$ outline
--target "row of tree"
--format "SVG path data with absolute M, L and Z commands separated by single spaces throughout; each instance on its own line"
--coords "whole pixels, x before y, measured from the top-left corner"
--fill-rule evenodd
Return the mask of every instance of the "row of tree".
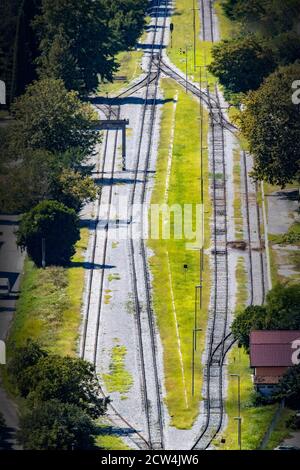
M 74 245 L 79 237 L 79 222 L 77 214 L 85 203 L 93 201 L 100 191 L 90 176 L 92 169 L 88 162 L 100 138 L 93 124 L 97 115 L 86 101 L 80 101 L 81 97 L 97 89 L 99 80 L 110 80 L 117 67 L 115 56 L 119 50 L 131 48 L 135 43 L 144 25 L 147 0 L 117 0 L 113 3 L 106 0 L 31 0 L 31 15 L 25 15 L 28 10 L 28 3 L 15 1 L 16 10 L 10 10 L 9 4 L 3 4 L 11 13 L 6 21 L 11 23 L 6 40 L 10 37 L 9 31 L 17 22 L 18 29 L 28 16 L 30 30 L 35 40 L 37 54 L 32 53 L 36 73 L 39 79 L 28 85 L 24 94 L 17 98 L 10 106 L 12 121 L 6 129 L 0 129 L 0 202 L 2 211 L 27 213 L 22 219 L 18 234 L 18 244 L 23 248 L 27 248 L 28 253 L 39 267 L 42 263 L 42 242 L 46 243 L 46 264 L 67 265 L 74 253 Z M 57 238 L 62 231 L 64 235 L 57 244 Z M 19 44 L 17 40 L 13 49 L 14 55 Z M 16 17 L 12 13 L 19 12 Z
M 26 250 L 38 267 L 42 265 L 42 244 L 44 239 L 46 246 L 46 265 L 65 265 L 69 263 L 74 251 L 74 246 L 79 237 L 79 221 L 78 214 L 83 204 L 94 200 L 99 192 L 99 187 L 95 184 L 90 175 L 92 168 L 87 161 L 95 150 L 95 146 L 100 139 L 93 123 L 97 116 L 89 103 L 81 103 L 76 91 L 67 91 L 62 80 L 50 79 L 41 79 L 28 86 L 26 92 L 15 101 L 11 108 L 11 112 L 13 119 L 8 127 L 1 130 L 2 137 L 0 147 L 1 155 L 0 198 L 2 210 L 10 212 L 24 212 L 18 232 L 18 244 Z
M 95 420 L 105 413 L 107 402 L 99 393 L 98 380 L 93 365 L 81 359 L 49 355 L 34 342 L 30 341 L 23 347 L 17 348 L 13 357 L 9 362 L 8 369 L 12 383 L 20 397 L 24 398 L 26 405 L 26 410 L 21 419 L 21 429 L 19 433 L 19 439 L 24 449 L 41 450 L 45 449 L 50 450 L 58 449 L 63 450 L 90 449 L 94 447 L 94 442 L 97 431 Z
M 0 77 L 6 82 L 8 90 L 8 96 L 10 100 L 24 91 L 25 86 L 37 78 L 48 78 L 63 79 L 68 90 L 76 90 L 82 95 L 95 91 L 98 87 L 99 79 L 111 80 L 113 74 L 118 67 L 115 57 L 118 52 L 133 47 L 144 26 L 146 9 L 148 5 L 147 0 L 71 0 L 2 0 L 0 8 L 0 15 L 2 19 L 0 27 Z
M 92 167 L 90 160 L 100 141 L 99 133 L 95 128 L 96 113 L 86 99 L 89 94 L 96 91 L 101 80 L 111 80 L 118 66 L 115 56 L 120 51 L 133 47 L 144 26 L 147 0 L 38 0 L 4 0 L 0 7 L 5 21 L 0 26 L 0 78 L 7 82 L 11 119 L 9 126 L 0 129 L 0 205 L 2 211 L 23 213 L 17 234 L 17 245 L 25 249 L 36 265 L 69 265 L 75 250 L 75 244 L 80 237 L 78 213 L 84 204 L 95 200 L 100 190 L 91 177 Z M 95 420 L 105 412 L 106 402 L 99 395 L 99 386 L 93 366 L 79 359 L 49 355 L 32 342 L 28 346 L 15 350 L 9 362 L 9 374 L 17 394 L 25 400 L 21 418 L 20 441 L 25 449 L 82 449 L 94 447 Z M 7 50 L 5 58 L 1 51 Z
M 278 184 L 283 187 L 289 183 L 300 180 L 300 163 L 299 154 L 300 130 L 299 109 L 292 100 L 293 83 L 300 78 L 300 37 L 298 29 L 300 18 L 300 0 L 288 0 L 284 2 L 277 0 L 224 0 L 223 5 L 225 14 L 238 25 L 238 29 L 243 32 L 237 37 L 221 41 L 213 48 L 212 55 L 213 59 L 210 69 L 224 87 L 228 99 L 235 103 L 243 103 L 240 125 L 249 143 L 249 149 L 255 158 L 254 174 L 259 179 L 263 179 L 272 184 Z

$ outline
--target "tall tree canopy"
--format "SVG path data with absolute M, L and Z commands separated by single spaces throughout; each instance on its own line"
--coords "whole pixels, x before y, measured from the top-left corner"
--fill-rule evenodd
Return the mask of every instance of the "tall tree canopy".
M 285 31 L 289 31 L 297 27 L 300 17 L 300 0 L 223 0 L 223 8 L 227 16 L 231 19 L 243 22 L 244 26 L 248 27 L 249 30 L 255 31 L 259 30 L 265 35 L 270 35 L 279 34 Z
M 39 403 L 51 400 L 58 400 L 64 403 L 69 403 L 78 406 L 92 418 L 97 418 L 105 412 L 106 406 L 106 402 L 99 393 L 99 386 L 97 376 L 93 365 L 81 359 L 54 355 L 50 355 L 41 358 L 35 365 L 26 368 L 23 373 L 23 377 L 18 378 L 21 385 L 21 393 L 23 397 L 27 397 L 31 402 L 33 407 L 37 406 Z
M 65 152 L 71 148 L 80 149 L 85 156 L 91 153 L 98 138 L 98 132 L 94 130 L 92 121 L 96 116 L 90 104 L 82 104 L 75 91 L 67 91 L 62 80 L 44 79 L 35 82 L 28 86 L 25 94 L 18 98 L 12 107 L 12 113 L 15 119 L 9 127 L 8 141 L 15 155 L 27 148 L 34 149 L 42 149 L 52 152 Z
M 102 0 L 103 4 L 105 4 L 106 13 L 110 27 L 116 39 L 115 47 L 119 50 L 126 50 L 127 48 L 135 46 L 136 42 L 142 31 L 145 24 L 145 15 L 148 4 L 147 0 L 116 0 L 112 2 L 107 2 L 106 0 Z
M 265 78 L 274 70 L 276 66 L 272 51 L 267 45 L 265 41 L 253 35 L 248 36 L 242 37 L 222 41 L 213 47 L 212 54 L 213 61 L 209 69 L 219 80 L 222 85 L 225 86 L 227 91 L 235 93 L 245 92 L 257 89 Z
M 63 78 L 69 90 L 77 82 L 77 88 L 83 94 L 95 90 L 98 85 L 98 75 L 109 80 L 112 78 L 112 74 L 115 68 L 115 63 L 111 46 L 111 32 L 105 17 L 105 11 L 101 0 L 42 0 L 41 13 L 35 17 L 34 24 L 40 42 L 39 47 L 41 55 L 38 59 L 39 71 L 42 77 L 47 76 L 49 71 L 56 78 Z M 61 77 L 56 68 L 64 65 L 63 60 L 66 60 L 66 66 Z
M 42 266 L 42 248 L 43 238 L 45 241 L 45 258 L 47 266 L 51 265 L 64 266 L 69 264 L 71 259 L 75 252 L 75 243 L 80 239 L 79 224 L 79 220 L 75 211 L 56 201 L 48 201 L 46 200 L 41 202 L 22 217 L 17 235 L 17 244 L 22 248 L 26 248 L 29 255 L 38 267 Z
M 296 284 L 290 285 L 285 285 L 277 284 L 267 295 L 265 306 L 249 306 L 234 319 L 232 326 L 232 331 L 236 340 L 248 350 L 249 346 L 249 340 L 250 332 L 257 329 L 268 330 L 291 330 L 300 329 L 300 285 Z
M 134 46 L 144 26 L 147 1 L 143 0 L 116 0 L 112 2 L 105 0 L 42 0 L 41 13 L 35 17 L 34 24 L 39 40 L 40 55 L 37 60 L 40 77 L 50 77 L 63 79 L 67 88 L 78 90 L 82 95 L 96 90 L 99 82 L 99 75 L 102 79 L 111 80 L 114 72 L 117 68 L 114 56 L 118 51 Z
M 43 402 L 33 409 L 29 411 L 21 417 L 21 429 L 19 433 L 19 438 L 25 450 L 63 450 L 92 449 L 94 442 L 93 434 L 96 434 L 96 426 L 88 415 L 77 406 L 69 403 L 62 403 L 56 400 L 47 402 Z
M 288 66 L 281 67 L 267 78 L 262 86 L 256 91 L 250 93 L 245 101 L 245 108 L 241 118 L 241 128 L 244 135 L 248 139 L 250 150 L 254 157 L 255 161 L 254 173 L 257 178 L 267 181 L 272 184 L 277 184 L 283 186 L 291 182 L 300 180 L 300 120 L 299 107 L 291 101 L 293 92 L 292 85 L 294 81 L 299 80 L 300 74 L 300 63 Z

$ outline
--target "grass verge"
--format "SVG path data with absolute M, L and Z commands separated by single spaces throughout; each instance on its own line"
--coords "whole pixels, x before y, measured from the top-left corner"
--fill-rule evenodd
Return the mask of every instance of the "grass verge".
M 260 444 L 277 408 L 277 405 L 273 405 L 254 407 L 251 401 L 251 397 L 253 392 L 253 385 L 251 377 L 251 371 L 249 367 L 249 357 L 242 348 L 235 346 L 230 353 L 228 360 L 229 364 L 228 369 L 228 374 L 240 374 L 241 380 L 241 405 L 242 427 L 242 450 L 253 450 L 259 448 Z M 216 446 L 221 450 L 233 450 L 238 449 L 237 434 L 237 423 L 234 419 L 237 415 L 237 380 L 233 377 L 229 376 L 229 380 L 226 403 L 226 413 L 228 417 L 228 424 L 223 434 L 217 439 Z M 220 439 L 222 437 L 226 439 L 225 444 L 221 444 Z
M 57 354 L 74 356 L 76 352 L 79 327 L 80 327 L 82 298 L 85 272 L 84 265 L 84 253 L 87 247 L 88 239 L 88 229 L 84 228 L 81 232 L 81 238 L 76 247 L 76 252 L 73 258 L 70 268 L 50 267 L 43 269 L 36 268 L 34 263 L 27 258 L 25 262 L 23 277 L 21 283 L 21 294 L 17 303 L 16 312 L 8 340 L 8 354 L 12 354 L 14 348 L 25 344 L 28 339 L 36 340 L 49 352 Z
M 235 232 L 235 236 L 237 240 L 243 240 L 244 236 L 243 225 L 242 203 L 241 198 L 242 197 L 241 192 L 241 162 L 240 149 L 238 145 L 233 151 L 234 164 L 233 171 L 234 193 L 234 212 Z
M 108 425 L 104 424 L 100 424 L 98 430 L 99 433 L 95 441 L 96 445 L 102 449 L 106 450 L 110 450 L 125 451 L 130 449 L 116 434 L 114 428 Z
M 198 413 L 201 387 L 201 352 L 203 351 L 210 291 L 210 283 L 209 260 L 205 259 L 203 299 L 203 308 L 199 315 L 199 325 L 203 330 L 199 339 L 196 360 L 195 388 L 196 394 L 192 398 L 191 383 L 192 336 L 194 318 L 195 286 L 199 284 L 199 250 L 191 250 L 186 247 L 187 239 L 175 240 L 172 234 L 170 239 L 150 240 L 149 245 L 154 254 L 150 260 L 150 266 L 153 279 L 153 294 L 154 308 L 163 345 L 166 393 L 166 403 L 172 420 L 171 425 L 181 429 L 186 429 L 191 427 Z M 170 207 L 174 204 L 200 204 L 200 136 L 199 104 L 170 80 L 164 79 L 162 85 L 165 101 L 162 114 L 160 141 L 154 188 L 151 203 L 156 204 L 167 203 Z M 210 207 L 208 189 L 209 172 L 207 151 L 204 151 L 205 211 L 205 228 L 206 240 L 209 241 L 209 229 Z M 207 140 L 207 116 L 204 111 L 204 139 Z M 183 267 L 186 263 L 188 267 L 186 274 Z M 194 212 L 193 221 L 194 228 L 196 220 Z M 171 224 L 172 231 L 174 220 Z M 177 98 L 177 104 L 173 101 Z M 169 145 L 173 142 L 173 148 Z

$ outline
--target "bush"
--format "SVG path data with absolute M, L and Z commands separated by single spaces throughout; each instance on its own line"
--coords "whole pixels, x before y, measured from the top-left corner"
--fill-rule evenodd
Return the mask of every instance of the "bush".
M 287 405 L 294 409 L 299 409 L 300 395 L 300 363 L 299 365 L 295 365 L 289 368 L 285 373 L 280 380 L 278 389 L 277 398 L 281 399 L 285 399 Z
M 75 243 L 80 239 L 79 224 L 79 220 L 75 211 L 56 201 L 43 201 L 22 217 L 19 229 L 17 233 L 17 242 L 20 247 L 27 250 L 29 256 L 39 268 L 42 264 L 42 240 L 45 239 L 45 260 L 47 265 L 59 265 L 64 266 L 69 264 L 71 258 L 75 252 Z
M 238 343 L 244 347 L 247 352 L 249 349 L 249 339 L 251 331 L 256 330 L 295 330 L 300 329 L 300 285 L 296 284 L 288 285 L 277 284 L 267 295 L 265 306 L 248 306 L 244 311 L 237 315 L 232 324 L 232 332 Z
M 24 391 L 25 384 L 23 383 L 25 372 L 28 368 L 34 366 L 42 358 L 47 356 L 47 353 L 41 349 L 39 345 L 31 340 L 28 340 L 26 346 L 15 349 L 13 357 L 9 360 L 8 367 L 8 371 L 11 378 L 11 382 L 16 386 L 20 394 L 23 395 Z
M 208 69 L 219 79 L 221 84 L 225 87 L 227 92 L 234 93 L 244 93 L 250 90 L 256 90 L 260 85 L 265 77 L 269 75 L 275 69 L 276 65 L 272 52 L 264 41 L 253 35 L 236 38 L 229 40 L 224 40 L 213 47 L 212 52 L 213 61 Z
M 249 150 L 254 157 L 254 175 L 256 179 L 266 181 L 271 184 L 275 184 L 283 187 L 292 182 L 300 181 L 300 123 L 298 106 L 292 102 L 292 85 L 294 81 L 299 80 L 300 72 L 300 63 L 296 62 L 291 65 L 279 68 L 267 78 L 258 90 L 249 93 L 244 102 L 244 109 L 240 121 L 242 133 L 249 142 Z
M 258 392 L 254 391 L 251 396 L 251 402 L 252 406 L 258 407 L 260 406 L 264 406 L 272 404 L 279 400 L 272 395 L 268 397 L 262 395 Z
M 42 402 L 54 400 L 58 400 L 64 403 L 70 403 L 79 407 L 93 418 L 97 418 L 105 412 L 106 406 L 106 402 L 99 393 L 99 385 L 94 366 L 87 362 L 81 359 L 52 355 L 43 357 L 33 366 L 26 368 L 20 376 L 20 382 L 22 386 L 21 393 L 24 398 L 27 398 L 29 406 L 33 408 L 37 406 Z
M 92 435 L 96 433 L 96 428 L 90 417 L 78 407 L 72 404 L 61 403 L 58 401 L 50 401 L 39 404 L 39 406 L 25 414 L 21 419 L 21 430 L 19 433 L 19 438 L 25 450 L 64 450 L 87 449 L 92 448 L 94 440 Z
M 287 427 L 296 430 L 300 430 L 300 414 L 298 413 L 292 416 L 287 420 L 286 425 Z

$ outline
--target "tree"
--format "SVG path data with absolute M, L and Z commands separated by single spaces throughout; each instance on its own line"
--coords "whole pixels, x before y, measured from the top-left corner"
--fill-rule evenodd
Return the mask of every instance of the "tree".
M 56 201 L 49 201 L 47 200 L 40 203 L 23 216 L 17 234 L 17 243 L 22 249 L 26 248 L 29 255 L 38 267 L 42 265 L 42 240 L 45 240 L 45 255 L 47 265 L 68 265 L 75 252 L 74 244 L 80 239 L 79 224 L 79 220 L 74 210 L 67 207 Z
M 249 306 L 241 313 L 236 317 L 232 324 L 232 332 L 236 340 L 248 351 L 249 347 L 249 339 L 251 331 L 256 330 L 295 330 L 300 329 L 300 284 L 286 285 L 277 284 L 269 293 L 266 298 L 266 304 L 263 306 Z
M 40 65 L 38 70 L 39 74 L 39 77 L 43 79 L 51 77 L 55 79 L 62 79 L 67 90 L 74 90 L 84 94 L 85 88 L 84 80 L 77 60 L 72 53 L 71 44 L 61 26 L 55 35 L 49 51 L 47 55 L 42 55 L 36 60 Z
M 298 33 L 291 31 L 280 34 L 272 38 L 270 42 L 270 46 L 273 50 L 274 56 L 278 65 L 287 65 L 291 64 L 300 59 L 300 37 Z
M 62 154 L 54 154 L 43 149 L 24 149 L 20 154 L 18 161 L 14 161 L 14 156 L 7 156 L 5 149 L 2 153 L 2 158 L 0 166 L 0 206 L 4 212 L 23 213 L 29 210 L 40 202 L 47 199 L 54 199 L 77 211 L 80 210 L 83 204 L 93 201 L 99 192 L 99 188 L 90 176 L 91 167 L 86 165 L 81 165 L 82 153 L 72 149 Z
M 266 313 L 265 324 L 267 329 L 288 329 L 295 330 L 300 329 L 300 285 L 298 284 L 286 285 L 278 284 L 268 293 L 266 301 Z
M 260 31 L 265 35 L 273 36 L 280 33 L 294 29 L 299 21 L 300 13 L 300 0 L 224 0 L 223 7 L 225 14 L 232 20 L 238 21 L 242 22 L 244 27 L 251 31 L 256 30 Z
M 102 3 L 105 4 L 106 15 L 109 20 L 109 25 L 115 38 L 116 47 L 120 50 L 126 50 L 131 47 L 134 47 L 142 31 L 145 24 L 145 17 L 146 9 L 148 6 L 148 2 L 144 0 L 116 0 L 113 2 L 108 2 L 104 0 Z
M 26 93 L 16 100 L 11 109 L 13 115 L 15 119 L 10 126 L 8 138 L 10 152 L 15 153 L 17 158 L 25 149 L 42 149 L 55 153 L 62 153 L 72 148 L 80 150 L 83 158 L 91 154 L 98 139 L 98 132 L 94 128 L 93 120 L 97 117 L 90 104 L 81 104 L 76 92 L 67 92 L 62 80 L 45 79 L 35 82 L 27 87 Z
M 96 427 L 89 416 L 77 406 L 69 403 L 62 403 L 58 401 L 41 402 L 37 407 L 31 410 L 21 417 L 19 438 L 25 450 L 64 450 L 91 449 L 93 446 L 93 436 L 96 432 Z
M 212 52 L 213 61 L 209 67 L 209 69 L 219 80 L 226 90 L 232 93 L 243 93 L 252 90 L 256 90 L 260 85 L 265 77 L 269 75 L 274 70 L 276 66 L 271 50 L 267 47 L 266 43 L 253 35 L 221 41 L 213 47 Z
M 300 72 L 300 63 L 284 67 L 281 67 L 268 77 L 258 90 L 250 93 L 244 102 L 245 109 L 241 117 L 241 128 L 244 135 L 248 140 L 249 148 L 255 159 L 254 174 L 257 179 L 261 179 L 273 184 L 277 184 L 283 187 L 287 184 L 300 179 L 300 129 L 299 108 L 292 102 L 292 85 L 294 81 L 299 80 Z
M 99 75 L 103 79 L 111 80 L 116 66 L 113 56 L 112 34 L 105 16 L 105 8 L 106 1 L 102 0 L 42 0 L 40 14 L 36 16 L 34 24 L 39 40 L 39 49 L 41 54 L 37 61 L 40 74 L 44 77 L 50 72 L 53 78 L 67 78 L 65 85 L 75 87 L 82 95 L 97 90 Z M 62 37 L 64 47 L 68 45 L 67 49 L 59 48 L 59 41 Z M 62 59 L 67 57 L 67 61 L 62 64 Z M 70 78 L 74 75 L 74 81 Z
M 231 330 L 235 338 L 239 345 L 244 347 L 248 352 L 249 348 L 249 340 L 250 334 L 252 330 L 260 329 L 264 329 L 265 320 L 266 312 L 265 308 L 260 306 L 248 306 L 244 311 L 237 315 L 232 324 Z
M 260 17 L 265 11 L 263 7 L 264 1 L 260 0 L 224 0 L 222 5 L 224 12 L 228 18 L 232 20 L 239 21 L 243 20 L 253 23 L 251 22 L 257 21 Z
M 284 398 L 289 406 L 294 407 L 297 409 L 299 408 L 300 394 L 300 365 L 296 365 L 289 368 L 286 372 L 281 379 L 279 383 L 279 389 L 276 395 L 279 398 Z
M 41 358 L 35 365 L 26 369 L 22 381 L 27 384 L 27 389 L 23 388 L 23 396 L 27 398 L 33 408 L 44 402 L 51 400 L 58 400 L 64 403 L 69 403 L 77 406 L 87 413 L 90 417 L 95 419 L 104 414 L 106 407 L 106 401 L 100 396 L 97 376 L 93 365 L 81 359 L 52 355 Z
M 21 347 L 16 348 L 12 357 L 9 361 L 8 366 L 8 371 L 14 385 L 16 385 L 20 393 L 24 394 L 23 385 L 24 376 L 26 376 L 26 370 L 31 367 L 37 364 L 40 359 L 47 356 L 47 353 L 39 347 L 38 343 L 28 339 L 26 345 Z
M 91 202 L 95 200 L 99 191 L 91 177 L 82 175 L 80 172 L 66 169 L 61 172 L 54 181 L 53 179 L 52 189 L 51 193 L 54 199 L 55 199 L 78 212 L 81 209 L 83 204 Z
M 51 183 L 51 178 L 53 174 L 52 163 L 53 155 L 42 149 L 31 150 L 23 149 L 22 156 L 17 162 L 14 162 L 14 157 L 7 158 L 7 161 L 3 165 L 0 178 L 0 205 L 3 211 L 16 213 L 17 212 L 22 213 L 29 210 L 41 201 L 45 199 L 49 198 Z M 2 157 L 6 154 L 2 152 Z

